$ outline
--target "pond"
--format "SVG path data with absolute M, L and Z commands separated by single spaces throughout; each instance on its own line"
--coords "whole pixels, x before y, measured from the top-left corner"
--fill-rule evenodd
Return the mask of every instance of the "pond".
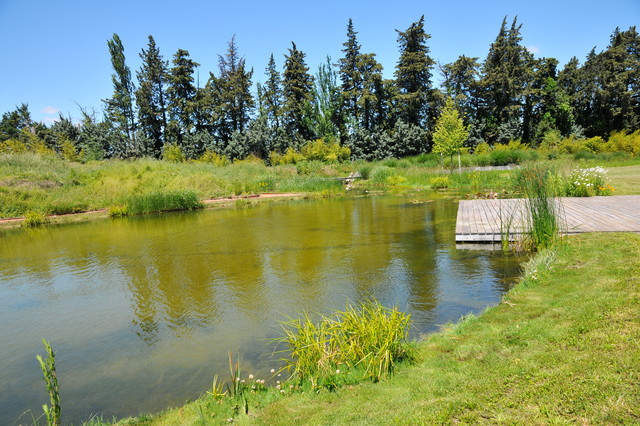
M 522 258 L 498 252 L 456 249 L 454 239 L 457 202 L 434 194 L 407 195 L 267 203 L 241 209 L 215 210 L 101 221 L 31 230 L 1 231 L 0 242 L 0 425 L 31 421 L 31 414 L 38 416 L 48 399 L 35 354 L 44 354 L 41 338 L 50 341 L 56 354 L 64 422 L 80 422 L 98 414 L 107 419 L 158 411 L 196 398 L 210 387 L 213 376 L 228 377 L 228 352 L 240 355 L 243 372 L 260 374 L 282 365 L 271 355 L 282 319 L 299 316 L 303 311 L 326 313 L 374 297 L 387 307 L 396 306 L 412 315 L 414 339 L 462 316 L 495 304 L 516 280 Z

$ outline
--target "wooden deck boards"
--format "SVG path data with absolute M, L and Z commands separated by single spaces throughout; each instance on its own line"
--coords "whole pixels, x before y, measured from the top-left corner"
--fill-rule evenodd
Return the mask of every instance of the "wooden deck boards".
M 561 231 L 568 234 L 588 232 L 640 232 L 640 196 L 608 196 L 604 197 L 573 198 L 565 197 L 557 199 L 560 221 Z M 488 200 L 462 200 L 459 204 L 456 227 L 456 242 L 476 243 L 481 242 L 501 242 L 501 229 L 509 228 L 509 232 L 512 236 L 516 237 L 525 230 L 526 211 L 524 207 L 524 199 L 490 199 Z

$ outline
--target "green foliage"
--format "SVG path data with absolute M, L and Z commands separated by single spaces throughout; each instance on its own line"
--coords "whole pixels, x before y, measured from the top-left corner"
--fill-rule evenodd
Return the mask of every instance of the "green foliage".
M 283 119 L 285 127 L 290 138 L 294 140 L 305 140 L 312 139 L 305 120 L 306 108 L 312 97 L 313 77 L 308 73 L 309 69 L 304 60 L 306 55 L 292 42 L 292 46 L 285 58 L 285 66 L 283 76 L 283 96 L 284 100 L 283 109 Z
M 113 218 L 124 217 L 128 216 L 129 213 L 127 205 L 117 205 L 115 206 L 111 206 L 108 211 L 109 217 Z
M 305 313 L 302 319 L 291 320 L 282 324 L 284 336 L 279 340 L 286 344 L 289 357 L 284 360 L 291 376 L 299 380 L 310 380 L 313 385 L 328 385 L 331 389 L 333 376 L 342 372 L 346 369 L 358 368 L 363 370 L 366 377 L 376 382 L 392 372 L 396 364 L 400 361 L 414 359 L 413 347 L 407 341 L 410 316 L 395 309 L 385 308 L 377 302 L 368 302 L 359 307 L 348 306 L 345 311 L 336 313 L 334 317 L 322 317 L 316 323 Z
M 436 122 L 435 130 L 433 134 L 433 152 L 440 153 L 451 157 L 451 163 L 454 154 L 459 153 L 469 135 L 468 128 L 464 124 L 454 104 L 452 98 L 447 98 L 445 107 Z
M 27 152 L 27 146 L 21 141 L 17 139 L 8 139 L 0 143 L 0 154 L 18 154 L 22 153 Z
M 449 181 L 449 177 L 447 176 L 437 176 L 432 178 L 431 178 L 429 182 L 430 186 L 434 189 L 444 189 L 448 188 L 450 183 Z
M 36 211 L 28 211 L 24 219 L 24 226 L 31 228 L 38 227 L 46 223 L 47 219 L 44 213 Z
M 128 213 L 133 215 L 142 214 L 148 214 L 169 211 L 192 210 L 204 207 L 198 199 L 197 195 L 194 191 L 182 190 L 181 191 L 155 192 L 147 194 L 130 196 L 126 201 L 126 209 Z
M 607 172 L 603 167 L 598 166 L 590 168 L 577 168 L 573 170 L 565 181 L 562 190 L 562 195 L 572 197 L 581 197 L 609 195 L 613 193 L 614 189 L 607 184 L 605 176 Z
M 220 155 L 211 149 L 207 149 L 200 157 L 198 161 L 209 163 L 222 167 L 222 166 L 226 166 L 230 163 L 228 159 L 225 155 Z
M 163 149 L 163 153 L 162 155 L 164 160 L 167 161 L 176 163 L 185 162 L 185 157 L 183 153 L 181 147 L 176 144 L 166 144 Z
M 42 341 L 47 353 L 47 358 L 43 359 L 40 355 L 36 356 L 42 370 L 44 380 L 46 384 L 46 388 L 50 398 L 50 407 L 46 404 L 43 405 L 44 412 L 48 425 L 52 426 L 61 424 L 60 416 L 61 412 L 59 390 L 55 362 L 55 355 L 49 343 L 44 338 Z

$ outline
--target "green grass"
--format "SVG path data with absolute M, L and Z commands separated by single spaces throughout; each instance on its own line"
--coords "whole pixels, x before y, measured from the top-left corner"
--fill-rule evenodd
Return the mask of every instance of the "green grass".
M 183 191 L 157 192 L 129 197 L 125 202 L 127 214 L 137 215 L 171 211 L 188 210 L 192 210 L 202 208 L 203 204 L 199 200 L 197 195 L 194 191 L 182 190 Z
M 281 385 L 281 390 L 275 389 L 277 376 L 265 377 L 266 384 L 247 393 L 247 415 L 241 409 L 233 417 L 235 422 L 246 424 L 448 424 L 452 423 L 483 424 L 637 424 L 640 418 L 640 271 L 640 234 L 581 234 L 538 254 L 525 266 L 521 282 L 507 294 L 501 303 L 478 316 L 469 315 L 418 343 L 418 364 L 401 364 L 394 374 L 377 383 L 352 381 L 345 377 L 334 389 Z M 122 420 L 119 424 L 170 425 L 223 424 L 232 416 L 222 409 L 214 390 L 196 401 L 160 414 Z

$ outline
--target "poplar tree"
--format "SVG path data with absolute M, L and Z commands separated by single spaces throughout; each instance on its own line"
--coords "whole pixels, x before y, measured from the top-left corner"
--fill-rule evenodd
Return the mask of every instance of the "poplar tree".
M 299 50 L 293 41 L 292 48 L 288 49 L 290 54 L 285 55 L 285 64 L 283 82 L 283 96 L 284 100 L 283 109 L 283 113 L 284 123 L 289 137 L 298 142 L 311 139 L 312 135 L 306 125 L 304 120 L 306 108 L 311 99 L 311 94 L 313 86 L 313 77 L 308 73 L 309 69 L 304 60 L 305 54 Z
M 195 69 L 199 64 L 192 60 L 187 50 L 179 49 L 173 56 L 173 66 L 170 71 L 169 80 L 169 85 L 167 90 L 169 118 L 168 129 L 169 137 L 175 142 L 181 143 L 184 135 L 189 134 L 192 130 L 194 126 L 194 117 L 196 109 L 196 96 L 197 90 L 194 84 L 194 78 L 193 76 Z
M 138 110 L 138 119 L 139 125 L 145 136 L 153 142 L 153 154 L 157 157 L 161 155 L 167 123 L 166 98 L 166 86 L 168 79 L 168 62 L 163 59 L 153 37 L 149 34 L 147 50 L 142 49 L 140 56 L 142 62 L 141 69 L 137 72 L 138 86 L 136 93 L 136 102 Z
M 131 72 L 125 61 L 124 48 L 118 34 L 114 33 L 111 39 L 107 41 L 111 62 L 114 72 L 112 75 L 112 80 L 114 88 L 114 93 L 110 99 L 104 100 L 106 107 L 106 115 L 111 124 L 123 134 L 129 142 L 127 151 L 131 150 L 135 144 L 135 137 L 136 125 L 134 109 L 134 94 L 135 88 L 131 78 Z
M 426 42 L 431 36 L 424 31 L 424 14 L 418 22 L 412 23 L 406 31 L 397 30 L 400 53 L 400 57 L 394 74 L 399 92 L 396 99 L 399 111 L 399 118 L 407 123 L 423 127 L 427 123 L 428 99 L 432 87 L 431 78 L 431 69 L 435 62 L 429 55 L 429 49 Z

